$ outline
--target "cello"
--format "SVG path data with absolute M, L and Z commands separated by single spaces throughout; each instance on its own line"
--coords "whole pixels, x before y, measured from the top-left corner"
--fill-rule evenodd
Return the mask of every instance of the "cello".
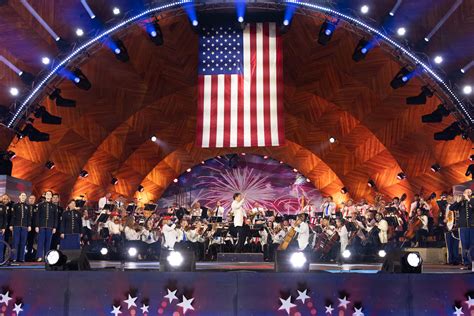
M 301 222 L 302 221 L 298 218 L 296 222 L 295 221 L 295 225 L 290 228 L 283 241 L 279 246 L 277 249 L 278 250 L 286 250 L 295 236 L 296 235 L 296 231 L 294 228 L 294 226 L 298 226 Z

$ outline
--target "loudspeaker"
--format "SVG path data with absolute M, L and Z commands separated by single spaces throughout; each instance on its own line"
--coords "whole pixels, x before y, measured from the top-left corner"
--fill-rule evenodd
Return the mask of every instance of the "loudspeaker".
M 160 255 L 160 272 L 179 272 L 177 271 L 185 272 L 183 271 L 190 272 L 195 271 L 196 264 L 195 259 L 195 255 L 194 251 L 185 250 L 173 251 L 162 249 Z M 172 266 L 169 261 L 168 256 L 173 252 L 179 253 L 183 259 L 182 263 L 178 266 Z
M 422 273 L 422 260 L 421 256 L 419 252 L 400 250 L 393 250 L 387 255 L 381 269 L 380 273 Z M 419 260 L 417 265 L 410 265 L 409 260 L 410 259 L 415 259 L 413 263 L 410 261 L 412 264 L 417 262 L 416 258 Z
M 46 262 L 45 265 L 46 270 L 51 271 L 80 271 L 91 270 L 90 264 L 84 249 L 80 250 L 70 250 L 58 251 L 60 255 L 60 258 L 57 265 L 50 265 Z
M 287 250 L 283 250 L 281 251 L 276 251 L 275 262 L 275 272 L 309 272 L 310 259 L 309 255 L 303 252 L 295 252 Z M 296 259 L 291 257 L 296 254 L 299 255 L 299 260 L 295 260 Z M 302 257 L 301 258 L 301 253 L 305 258 L 304 262 L 300 261 Z M 294 266 L 294 263 L 299 264 Z M 295 262 L 291 262 L 294 260 Z

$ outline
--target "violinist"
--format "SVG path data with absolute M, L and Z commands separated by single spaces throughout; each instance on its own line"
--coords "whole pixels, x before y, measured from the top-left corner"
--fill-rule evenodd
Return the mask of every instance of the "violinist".
M 84 240 L 84 243 L 89 243 L 92 239 L 92 231 L 91 220 L 87 209 L 85 209 L 82 213 L 82 232 Z
M 416 211 L 416 215 L 414 219 L 411 220 L 419 220 L 420 222 L 419 227 L 416 231 L 415 236 L 415 242 L 414 247 L 417 247 L 424 246 L 424 240 L 428 235 L 429 228 L 428 227 L 428 216 L 426 215 L 426 211 L 422 208 L 418 208 Z
M 116 245 L 122 241 L 121 234 L 123 230 L 123 226 L 122 225 L 121 220 L 117 212 L 112 212 L 109 217 L 106 223 L 105 222 L 105 226 L 108 230 L 109 235 L 111 239 Z

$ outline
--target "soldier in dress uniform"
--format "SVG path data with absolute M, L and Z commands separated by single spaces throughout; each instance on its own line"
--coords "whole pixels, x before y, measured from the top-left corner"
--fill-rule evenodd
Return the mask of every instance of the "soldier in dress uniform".
M 57 207 L 57 220 L 56 233 L 53 234 L 51 244 L 51 249 L 58 249 L 58 247 L 60 243 L 60 227 L 62 218 L 62 214 L 64 210 L 60 205 L 60 196 L 58 193 L 54 193 L 52 197 L 52 203 L 56 205 Z
M 28 198 L 28 204 L 31 210 L 32 221 L 31 224 L 31 229 L 28 233 L 27 240 L 26 260 L 29 261 L 33 261 L 31 260 L 35 258 L 34 252 L 34 248 L 35 238 L 36 234 L 35 229 L 37 226 L 36 221 L 35 223 L 37 210 L 36 200 L 36 196 L 31 194 Z
M 52 236 L 56 231 L 58 220 L 58 214 L 57 205 L 52 203 L 52 192 L 48 190 L 45 194 L 45 201 L 38 205 L 37 213 L 35 222 L 37 223 L 36 231 L 39 235 L 38 236 L 37 261 L 42 261 L 45 255 L 51 248 L 51 244 Z
M 13 234 L 12 259 L 15 263 L 17 261 L 24 262 L 25 260 L 25 252 L 28 232 L 31 231 L 31 225 L 32 219 L 31 208 L 26 202 L 27 197 L 26 193 L 22 192 L 19 196 L 19 202 L 14 205 L 11 213 L 10 230 Z
M 60 226 L 60 238 L 61 236 L 60 248 L 61 250 L 74 249 L 80 249 L 80 240 L 82 236 L 82 215 L 79 210 L 76 206 L 75 200 L 71 200 L 68 205 L 66 209 L 62 214 L 62 218 Z

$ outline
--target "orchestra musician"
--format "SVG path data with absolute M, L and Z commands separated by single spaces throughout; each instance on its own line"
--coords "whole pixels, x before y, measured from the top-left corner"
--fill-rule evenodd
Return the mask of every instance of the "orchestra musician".
M 326 217 L 330 217 L 336 214 L 336 205 L 333 200 L 332 196 L 329 196 L 325 198 L 323 203 L 320 208 L 320 213 L 322 213 L 322 216 Z
M 217 201 L 213 216 L 218 217 L 219 217 L 223 218 L 224 216 L 224 211 L 225 211 L 224 207 L 221 206 L 221 202 L 219 201 Z
M 429 228 L 428 227 L 428 217 L 426 214 L 426 210 L 421 207 L 416 210 L 416 218 L 418 218 L 419 219 L 421 223 L 421 227 L 416 231 L 415 238 L 415 242 L 414 247 L 417 247 L 424 246 L 424 240 L 428 235 Z
M 13 250 L 12 259 L 15 263 L 18 259 L 18 261 L 23 262 L 25 261 L 25 252 L 28 232 L 31 230 L 32 214 L 32 210 L 30 206 L 26 202 L 27 197 L 26 193 L 22 192 L 19 196 L 19 203 L 14 204 L 11 216 L 10 229 L 13 235 Z
M 298 234 L 297 238 L 298 248 L 299 251 L 304 251 L 308 250 L 309 241 L 310 233 L 309 226 L 305 221 L 305 215 L 303 214 L 299 214 L 295 223 L 294 224 L 294 228 L 295 230 Z
M 463 196 L 459 194 L 454 197 L 452 195 L 448 195 L 445 200 L 446 202 L 444 216 L 444 221 L 446 230 L 444 234 L 447 251 L 447 264 L 453 265 L 457 265 L 459 262 L 459 237 L 454 235 L 457 234 L 458 236 L 458 231 L 454 228 L 458 226 L 457 211 L 451 209 L 451 208 L 455 202 L 458 203 L 462 200 Z
M 38 234 L 37 261 L 42 261 L 45 255 L 51 248 L 52 235 L 56 232 L 56 227 L 58 227 L 58 214 L 57 205 L 52 202 L 52 197 L 53 195 L 51 191 L 46 191 L 44 195 L 45 200 L 38 205 L 38 209 L 35 222 L 37 223 L 36 231 Z

